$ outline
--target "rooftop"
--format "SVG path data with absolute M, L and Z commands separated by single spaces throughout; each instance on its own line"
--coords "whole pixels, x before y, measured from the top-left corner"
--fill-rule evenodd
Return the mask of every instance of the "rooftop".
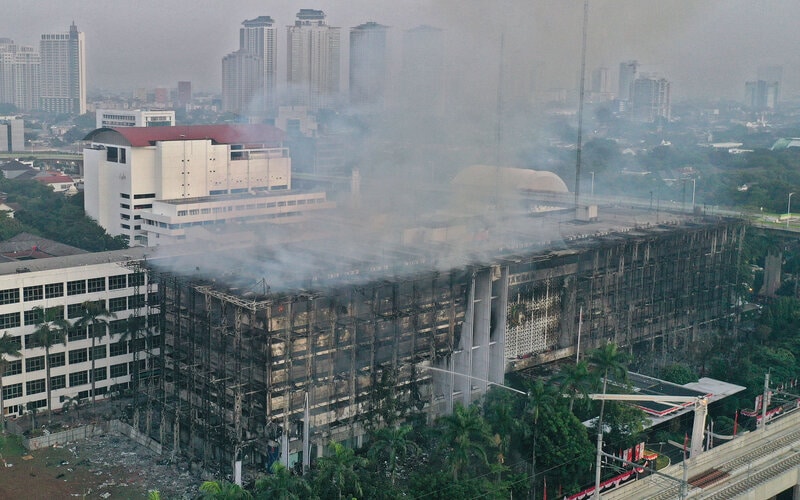
M 157 142 L 170 141 L 201 140 L 209 140 L 217 144 L 233 144 L 262 145 L 268 147 L 278 147 L 282 145 L 285 134 L 278 128 L 267 125 L 238 125 L 222 124 L 220 125 L 204 125 L 161 127 L 134 127 L 102 128 L 96 129 L 88 134 L 83 140 L 88 141 L 137 147 L 154 146 Z

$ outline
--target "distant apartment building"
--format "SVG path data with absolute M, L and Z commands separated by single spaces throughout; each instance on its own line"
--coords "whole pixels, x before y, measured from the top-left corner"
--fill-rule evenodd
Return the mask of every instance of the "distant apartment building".
M 638 61 L 633 60 L 620 63 L 619 71 L 617 99 L 621 101 L 627 101 L 631 100 L 633 91 L 633 83 L 637 75 Z
M 19 152 L 24 151 L 25 142 L 24 135 L 24 120 L 20 118 L 4 118 L 0 117 L 0 152 Z
M 40 110 L 55 113 L 82 114 L 86 112 L 86 76 L 85 53 L 85 36 L 83 32 L 79 32 L 74 22 L 67 33 L 41 35 L 40 48 L 41 63 L 40 68 Z
M 109 127 L 109 128 L 120 127 L 141 127 L 164 126 L 175 126 L 175 111 L 171 110 L 150 110 L 128 109 L 124 110 L 116 109 L 96 109 L 96 128 Z
M 192 103 L 192 86 L 191 81 L 179 81 L 177 87 L 177 105 L 184 109 Z
M 780 87 L 780 83 L 777 81 L 756 80 L 758 81 L 750 81 L 745 83 L 745 105 L 751 109 L 757 111 L 768 111 L 776 109 L 778 102 Z
M 0 38 L 0 103 L 14 104 L 19 111 L 29 111 L 38 109 L 39 105 L 40 54 L 32 47 L 16 45 L 10 38 Z
M 97 129 L 85 138 L 91 144 L 84 150 L 85 192 L 85 211 L 111 234 L 127 236 L 131 245 L 160 245 L 184 240 L 188 228 L 212 230 L 227 223 L 266 222 L 282 223 L 301 219 L 306 212 L 330 207 L 324 193 L 291 191 L 291 162 L 288 149 L 283 146 L 283 132 L 269 125 L 205 125 L 198 126 Z
M 254 19 L 244 21 L 240 30 L 240 50 L 245 50 L 257 56 L 261 61 L 261 66 L 263 73 L 260 79 L 260 95 L 263 112 L 274 114 L 277 104 L 277 28 L 271 16 L 260 16 Z
M 4 413 L 10 418 L 47 407 L 47 388 L 51 390 L 51 408 L 58 411 L 69 398 L 85 400 L 92 397 L 92 382 L 96 398 L 102 398 L 127 388 L 134 373 L 145 378 L 159 350 L 161 335 L 156 329 L 157 293 L 155 285 L 148 283 L 146 274 L 138 271 L 132 259 L 142 259 L 141 251 L 136 249 L 112 252 L 67 254 L 53 257 L 43 253 L 39 243 L 28 244 L 28 250 L 15 253 L 26 260 L 0 262 L 0 330 L 15 340 L 21 356 L 7 357 L 8 363 L 3 378 Z M 46 378 L 45 349 L 36 340 L 34 333 L 43 320 L 43 311 L 66 320 L 71 324 L 62 343 L 55 343 L 49 350 L 50 378 Z M 96 325 L 92 328 L 74 326 L 83 314 L 85 302 L 100 303 L 114 315 L 107 318 L 108 326 Z M 128 333 L 132 324 L 141 325 L 135 339 Z
M 368 106 L 372 108 L 381 108 L 384 104 L 387 82 L 387 27 L 374 22 L 368 22 L 350 29 L 349 85 L 350 103 L 355 106 Z
M 339 98 L 340 86 L 340 28 L 328 26 L 325 21 L 325 14 L 322 10 L 302 9 L 298 12 L 295 24 L 287 28 L 287 83 L 291 105 L 307 106 L 313 111 L 334 106 Z
M 263 62 L 260 57 L 244 49 L 225 55 L 222 62 L 222 111 L 247 116 L 262 114 L 263 106 L 262 92 L 263 84 Z
M 405 31 L 403 35 L 402 50 L 401 86 L 402 102 L 405 108 L 411 111 L 427 114 L 441 114 L 444 109 L 444 39 L 442 30 L 431 26 L 423 25 Z
M 671 116 L 670 82 L 663 78 L 651 77 L 642 77 L 635 79 L 632 86 L 631 103 L 630 111 L 634 119 L 641 122 L 652 123 L 659 121 L 669 121 Z

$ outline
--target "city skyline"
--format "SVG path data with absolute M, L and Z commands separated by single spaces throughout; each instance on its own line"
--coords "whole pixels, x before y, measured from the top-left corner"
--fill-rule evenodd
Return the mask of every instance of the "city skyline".
M 488 94 L 495 87 L 500 33 L 504 35 L 505 59 L 518 62 L 506 67 L 509 75 L 530 78 L 534 62 L 540 88 L 573 88 L 579 53 L 582 1 L 530 4 L 515 0 L 497 3 L 491 10 L 482 5 L 460 4 L 451 1 L 411 0 L 399 8 L 386 2 L 354 1 L 345 7 L 328 0 L 306 5 L 273 5 L 247 0 L 231 6 L 207 2 L 172 1 L 168 7 L 149 1 L 134 5 L 108 5 L 98 1 L 30 2 L 11 0 L 0 34 L 22 45 L 35 45 L 40 34 L 59 31 L 73 20 L 87 35 L 87 69 L 90 88 L 125 92 L 137 87 L 174 86 L 178 80 L 191 80 L 196 90 L 219 92 L 221 85 L 220 60 L 238 45 L 237 29 L 243 20 L 265 15 L 272 17 L 278 28 L 279 81 L 285 81 L 286 26 L 292 25 L 298 6 L 324 10 L 329 25 L 348 30 L 370 20 L 390 27 L 390 43 L 396 55 L 403 31 L 425 23 L 443 29 L 454 73 L 451 80 L 464 80 L 466 96 L 475 90 Z M 789 24 L 800 12 L 800 5 L 783 0 L 768 0 L 766 8 L 752 9 L 746 0 L 695 2 L 688 0 L 666 0 L 655 6 L 631 0 L 593 0 L 590 4 L 588 67 L 614 67 L 624 60 L 635 59 L 647 66 L 654 66 L 674 83 L 674 98 L 717 97 L 743 100 L 743 81 L 753 80 L 760 65 L 784 65 L 785 97 L 790 98 L 797 93 L 800 58 L 793 50 L 799 36 Z M 349 53 L 343 44 L 341 72 L 346 81 Z M 107 23 L 111 14 L 123 23 Z M 392 62 L 396 71 L 399 59 L 395 57 Z

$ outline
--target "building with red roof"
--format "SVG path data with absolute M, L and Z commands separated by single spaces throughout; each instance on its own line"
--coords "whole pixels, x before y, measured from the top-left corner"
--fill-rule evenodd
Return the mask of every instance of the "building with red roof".
M 291 162 L 288 149 L 283 146 L 284 135 L 282 131 L 270 125 L 223 124 L 167 127 L 137 127 L 97 128 L 84 138 L 88 143 L 84 150 L 85 188 L 85 211 L 112 235 L 126 235 L 132 245 L 155 245 L 186 239 L 186 228 L 197 226 L 213 226 L 231 221 L 244 222 L 267 220 L 285 222 L 301 218 L 306 211 L 328 207 L 325 193 L 300 193 L 291 191 Z M 264 198 L 257 203 L 244 202 L 242 196 L 252 195 Z M 279 195 L 280 200 L 266 200 Z

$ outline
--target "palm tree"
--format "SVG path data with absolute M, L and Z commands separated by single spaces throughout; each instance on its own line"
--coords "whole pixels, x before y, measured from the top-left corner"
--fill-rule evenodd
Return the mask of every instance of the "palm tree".
M 1 337 L 0 335 L 0 436 L 5 432 L 5 427 L 4 404 L 2 390 L 3 387 L 2 378 L 8 365 L 9 361 L 5 356 L 15 357 L 19 357 L 20 355 L 18 340 L 14 337 L 11 336 L 5 331 Z
M 592 368 L 595 373 L 602 376 L 603 383 L 602 388 L 602 394 L 606 393 L 609 376 L 621 382 L 627 382 L 628 376 L 626 365 L 628 358 L 627 354 L 623 351 L 619 351 L 616 344 L 611 342 L 607 342 L 590 353 L 589 360 Z M 602 419 L 605 401 L 602 399 L 601 404 L 600 419 Z
M 337 442 L 330 442 L 329 447 L 330 455 L 318 459 L 318 466 L 316 471 L 315 484 L 318 493 L 324 493 L 326 487 L 332 486 L 336 489 L 337 498 L 341 500 L 343 493 L 353 496 L 359 496 L 363 494 L 361 483 L 356 469 L 367 465 L 367 460 L 361 457 L 356 456 L 353 450 Z
M 595 372 L 602 375 L 603 382 L 602 389 L 602 394 L 606 394 L 607 386 L 609 375 L 620 381 L 627 381 L 628 377 L 628 373 L 625 364 L 627 361 L 627 355 L 623 352 L 618 350 L 617 345 L 611 342 L 607 342 L 590 353 L 589 360 Z M 595 481 L 595 487 L 598 489 L 601 475 L 601 461 L 600 448 L 602 447 L 603 423 L 602 423 L 605 405 L 604 398 L 601 402 L 601 407 L 599 417 L 597 423 L 597 459 L 595 472 L 596 476 Z
M 576 364 L 568 364 L 563 366 L 557 376 L 555 381 L 559 382 L 562 392 L 570 395 L 569 411 L 573 411 L 575 399 L 580 395 L 584 398 L 587 398 L 591 388 L 594 384 L 597 375 L 592 373 L 586 360 L 582 360 Z
M 510 393 L 507 389 L 503 389 L 498 387 L 491 387 L 485 396 L 484 411 L 484 416 L 493 431 L 496 435 L 494 440 L 498 446 L 501 457 L 505 458 L 509 452 L 513 435 L 521 429 L 519 415 L 522 406 L 517 403 L 521 400 L 518 395 Z
M 488 464 L 486 446 L 492 441 L 488 425 L 481 415 L 478 407 L 473 405 L 467 408 L 457 403 L 452 414 L 441 417 L 440 421 L 443 425 L 443 441 L 452 448 L 448 458 L 453 472 L 453 480 L 457 482 L 459 472 L 469 463 L 472 457 L 478 457 L 483 464 Z
M 536 453 L 538 433 L 538 422 L 541 415 L 551 413 L 557 403 L 557 395 L 552 385 L 546 385 L 540 380 L 538 380 L 530 386 L 526 403 L 525 412 L 528 419 L 527 421 L 529 425 L 528 430 L 533 439 L 533 444 L 531 453 L 532 465 L 532 474 L 531 479 L 532 485 L 533 497 L 536 498 L 535 490 L 536 482 Z
M 237 484 L 224 480 L 220 481 L 204 481 L 198 489 L 202 494 L 200 498 L 211 500 L 243 500 L 252 499 L 252 495 L 246 490 Z
M 75 327 L 84 329 L 88 329 L 92 339 L 91 356 L 91 383 L 92 405 L 94 406 L 96 397 L 95 390 L 96 381 L 95 373 L 96 355 L 95 357 L 96 335 L 97 326 L 101 326 L 103 332 L 101 336 L 105 335 L 108 326 L 108 322 L 106 318 L 116 318 L 116 314 L 108 311 L 104 304 L 104 301 L 86 301 L 81 304 L 81 308 L 83 313 L 82 317 L 76 322 Z
M 77 396 L 79 395 L 75 395 L 71 397 L 65 397 L 64 401 L 62 405 L 62 410 L 65 412 L 70 413 L 74 410 L 79 419 L 79 410 L 81 403 L 81 399 Z M 74 423 L 75 417 L 70 418 Z
M 395 485 L 396 474 L 399 463 L 407 459 L 416 455 L 420 448 L 412 441 L 406 438 L 413 428 L 409 425 L 393 428 L 383 428 L 376 430 L 373 434 L 369 454 L 371 459 L 380 458 L 385 458 L 385 462 L 390 475 L 392 485 Z
M 43 310 L 37 307 L 39 322 L 36 329 L 33 334 L 33 339 L 37 344 L 45 349 L 45 354 L 44 361 L 46 373 L 45 384 L 47 396 L 48 425 L 51 420 L 52 410 L 51 397 L 50 366 L 49 355 L 51 347 L 59 343 L 66 344 L 66 335 L 71 324 L 58 313 L 59 309 L 53 309 Z
M 312 489 L 306 480 L 300 476 L 293 475 L 288 469 L 279 462 L 275 462 L 271 468 L 272 474 L 257 480 L 255 484 L 255 498 L 258 500 L 301 500 L 312 497 Z

